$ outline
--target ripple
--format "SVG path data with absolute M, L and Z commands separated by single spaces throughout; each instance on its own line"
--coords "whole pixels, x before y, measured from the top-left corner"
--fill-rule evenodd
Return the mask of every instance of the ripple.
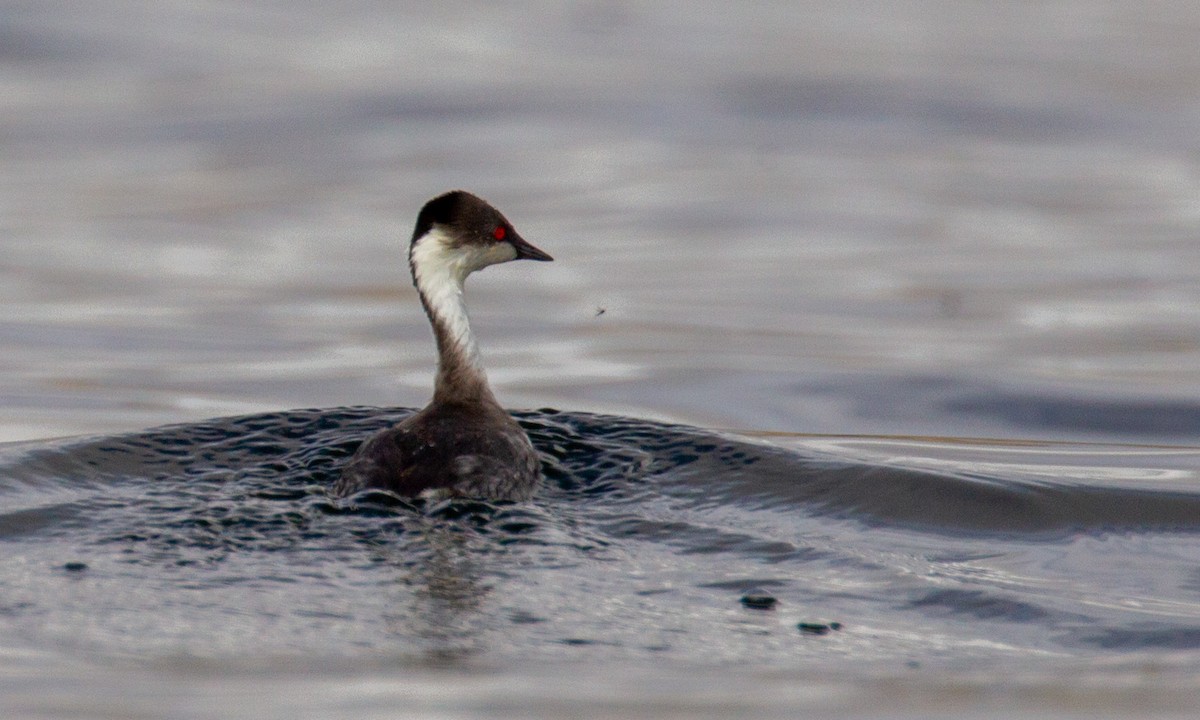
M 1046 464 L 994 462 L 985 444 L 968 452 L 964 443 L 907 444 L 903 464 L 854 458 L 854 442 L 771 444 L 697 428 L 612 416 L 542 410 L 516 413 L 541 455 L 546 482 L 533 503 L 409 499 L 378 489 L 335 500 L 325 491 L 363 438 L 411 413 L 408 409 L 356 407 L 275 412 L 166 427 L 125 435 L 0 447 L 0 542 L 6 546 L 0 577 L 11 590 L 11 627 L 55 644 L 142 655 L 183 643 L 192 653 L 396 651 L 461 659 L 479 654 L 640 653 L 791 659 L 796 628 L 817 616 L 845 627 L 836 641 L 862 647 L 861 627 L 896 627 L 890 641 L 873 638 L 870 651 L 908 655 L 934 637 L 969 655 L 977 647 L 1086 648 L 1101 651 L 1181 646 L 1120 594 L 1177 575 L 1181 585 L 1153 609 L 1185 629 L 1200 617 L 1192 576 L 1178 570 L 1180 558 L 1192 558 L 1200 523 L 1200 489 L 1190 490 L 1177 452 L 1170 485 L 1146 484 L 1152 469 L 1101 473 L 1103 482 L 1086 484 L 1087 464 L 1068 467 L 1042 443 Z M 746 592 L 770 586 L 777 627 L 744 617 Z M 1045 575 L 1085 569 L 1095 580 L 1058 586 Z M 912 467 L 911 455 L 922 447 L 945 453 L 928 468 Z M 1006 628 L 981 646 L 979 622 Z

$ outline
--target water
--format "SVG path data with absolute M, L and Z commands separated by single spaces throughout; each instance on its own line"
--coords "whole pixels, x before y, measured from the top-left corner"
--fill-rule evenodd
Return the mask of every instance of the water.
M 1114 3 L 712 4 L 441 5 L 245 3 L 235 6 L 107 1 L 82 5 L 9 2 L 0 16 L 0 437 L 1 491 L 0 697 L 5 716 L 309 716 L 670 715 L 996 716 L 1187 715 L 1197 702 L 1196 437 L 1200 422 L 1200 198 L 1199 11 L 1183 3 L 1136 10 Z M 496 268 L 471 279 L 469 303 L 492 379 L 506 406 L 565 410 L 522 415 L 546 457 L 549 486 L 532 506 L 409 507 L 377 496 L 340 510 L 321 496 L 321 482 L 360 435 L 393 414 L 345 407 L 423 404 L 433 359 L 429 332 L 403 270 L 402 243 L 423 200 L 459 185 L 492 199 L 555 264 Z M 774 611 L 748 610 L 738 600 L 752 585 L 779 600 Z M 842 625 L 822 635 L 800 632 L 800 623 Z
M 325 490 L 362 438 L 407 414 L 401 410 L 347 408 L 252 415 L 120 436 L 9 446 L 1 459 L 6 627 L 0 641 L 12 653 L 54 652 L 118 667 L 156 657 L 187 677 L 234 665 L 268 677 L 371 678 L 396 693 L 390 678 L 439 669 L 557 678 L 562 663 L 585 675 L 635 668 L 727 668 L 758 674 L 816 667 L 822 676 L 938 678 L 970 668 L 989 673 L 1038 668 L 1048 674 L 1089 662 L 1184 663 L 1200 646 L 1200 578 L 1194 561 L 1200 548 L 1200 449 L 1182 447 L 787 436 L 766 444 L 691 428 L 609 416 L 543 410 L 519 415 L 543 457 L 546 484 L 535 502 L 497 505 L 476 501 L 410 502 L 374 490 L 337 502 Z M 771 609 L 745 607 L 747 594 L 772 597 Z M 527 697 L 551 712 L 553 698 Z M 694 703 L 690 689 L 671 703 Z

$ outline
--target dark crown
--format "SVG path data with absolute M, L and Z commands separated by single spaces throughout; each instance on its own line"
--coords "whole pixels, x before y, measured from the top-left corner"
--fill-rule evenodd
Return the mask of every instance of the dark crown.
M 484 200 L 468 192 L 461 190 L 455 190 L 443 194 L 427 202 L 419 212 L 412 239 L 414 243 L 428 232 L 435 224 L 446 226 L 463 242 L 486 242 L 495 227 L 500 226 L 511 227 L 501 213 Z

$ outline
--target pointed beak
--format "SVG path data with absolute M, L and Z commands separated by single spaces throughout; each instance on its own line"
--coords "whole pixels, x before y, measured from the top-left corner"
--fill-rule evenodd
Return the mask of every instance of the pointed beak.
M 551 261 L 554 259 L 548 254 L 529 243 L 515 233 L 512 233 L 507 241 L 515 248 L 517 254 L 515 259 L 524 259 L 542 261 Z

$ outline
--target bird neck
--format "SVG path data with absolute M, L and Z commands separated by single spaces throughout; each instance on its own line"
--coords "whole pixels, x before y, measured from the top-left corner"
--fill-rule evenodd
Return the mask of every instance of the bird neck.
M 438 369 L 435 382 L 434 401 L 448 403 L 495 402 L 484 371 L 476 341 L 471 329 L 464 297 L 464 282 L 469 271 L 438 228 L 429 231 L 435 236 L 425 238 L 411 250 L 410 261 L 415 285 L 434 332 L 438 354 Z

